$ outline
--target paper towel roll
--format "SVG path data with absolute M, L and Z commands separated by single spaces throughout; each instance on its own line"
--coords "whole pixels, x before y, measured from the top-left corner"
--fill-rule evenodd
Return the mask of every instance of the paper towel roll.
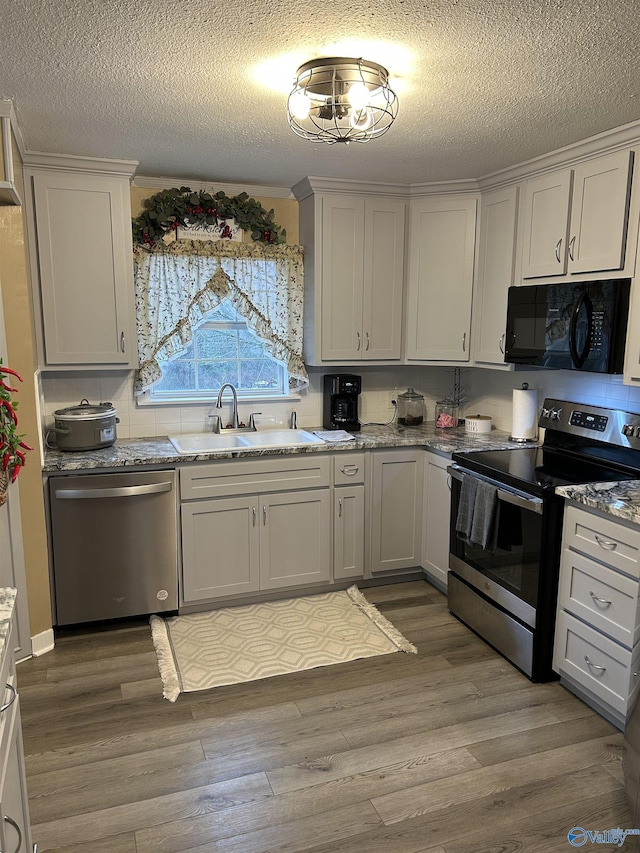
M 511 438 L 516 441 L 535 441 L 538 436 L 537 422 L 538 418 L 537 403 L 537 390 L 529 389 L 527 383 L 524 383 L 522 389 L 513 389 L 512 427 Z

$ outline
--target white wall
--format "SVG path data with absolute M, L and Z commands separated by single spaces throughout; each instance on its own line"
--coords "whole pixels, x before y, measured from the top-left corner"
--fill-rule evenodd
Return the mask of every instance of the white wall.
M 210 414 L 215 412 L 213 404 L 176 406 L 138 406 L 133 399 L 133 374 L 129 372 L 94 372 L 42 373 L 41 382 L 45 428 L 52 426 L 54 410 L 77 404 L 85 397 L 91 403 L 110 401 L 115 405 L 119 419 L 118 438 L 154 436 L 207 430 L 211 428 Z M 461 391 L 466 399 L 459 414 L 486 414 L 492 416 L 496 428 L 510 431 L 511 425 L 512 391 L 526 381 L 538 391 L 539 406 L 546 396 L 640 412 L 640 389 L 622 385 L 622 378 L 567 371 L 536 370 L 508 372 L 477 368 L 461 368 Z M 360 417 L 362 421 L 386 422 L 392 413 L 389 402 L 391 396 L 404 391 L 410 386 L 425 396 L 428 421 L 434 421 L 435 402 L 453 391 L 454 368 L 399 366 L 379 368 L 346 368 L 341 371 L 361 374 L 363 391 L 360 400 Z M 341 372 L 340 368 L 329 370 L 310 368 L 310 388 L 295 401 L 246 404 L 239 404 L 240 415 L 246 421 L 250 412 L 262 412 L 264 418 L 275 418 L 279 423 L 287 424 L 292 410 L 296 409 L 299 426 L 309 428 L 322 426 L 322 377 L 325 372 Z M 231 408 L 227 405 L 224 411 L 227 415 Z

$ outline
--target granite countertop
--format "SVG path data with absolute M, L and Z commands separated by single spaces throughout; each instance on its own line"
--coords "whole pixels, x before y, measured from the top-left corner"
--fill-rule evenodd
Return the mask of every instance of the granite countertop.
M 586 506 L 640 525 L 640 480 L 629 480 L 622 482 L 609 482 L 580 485 L 563 486 L 556 488 L 556 494 Z
M 488 434 L 466 434 L 463 425 L 454 430 L 436 429 L 432 421 L 417 427 L 403 427 L 395 424 L 387 426 L 365 426 L 351 441 L 316 444 L 305 447 L 243 450 L 187 455 L 178 453 L 167 437 L 119 439 L 110 447 L 92 451 L 70 452 L 46 450 L 43 468 L 44 473 L 67 471 L 106 469 L 150 465 L 174 465 L 178 463 L 299 453 L 333 452 L 376 449 L 388 447 L 421 446 L 445 456 L 450 456 L 455 452 L 515 448 L 523 446 L 510 440 L 507 432 L 495 430 Z
M 11 620 L 13 614 L 17 592 L 16 588 L 8 587 L 0 587 L 0 660 L 3 660 L 6 650 L 5 646 L 9 635 Z

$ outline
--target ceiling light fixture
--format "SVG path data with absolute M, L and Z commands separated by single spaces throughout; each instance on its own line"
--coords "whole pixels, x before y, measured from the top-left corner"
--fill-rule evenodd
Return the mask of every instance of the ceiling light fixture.
M 398 110 L 398 97 L 389 85 L 387 69 L 377 63 L 362 59 L 348 58 L 323 58 L 307 62 L 298 68 L 294 87 L 288 98 L 288 122 L 294 133 L 312 142 L 324 142 L 328 144 L 356 142 L 367 142 L 384 134 L 395 120 Z

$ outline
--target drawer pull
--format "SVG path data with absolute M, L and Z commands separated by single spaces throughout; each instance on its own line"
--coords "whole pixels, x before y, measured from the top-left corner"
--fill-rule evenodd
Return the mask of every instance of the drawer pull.
M 600 605 L 604 608 L 610 607 L 613 601 L 603 599 L 598 597 L 590 590 L 589 594 L 596 605 Z
M 4 821 L 10 825 L 14 828 L 18 835 L 18 842 L 16 847 L 14 853 L 19 853 L 22 847 L 23 838 L 21 829 L 17 822 L 7 815 L 4 816 Z
M 359 470 L 358 466 L 352 464 L 350 465 L 345 465 L 341 470 L 342 473 L 347 476 L 353 476 L 357 474 Z
M 606 671 L 606 667 L 595 664 L 591 661 L 587 655 L 585 654 L 584 659 L 588 666 L 593 669 L 598 671 L 601 675 Z
M 6 687 L 12 694 L 8 702 L 0 706 L 0 714 L 9 709 L 14 702 L 17 697 L 17 692 L 15 688 L 12 684 L 7 683 Z
M 609 550 L 616 550 L 618 542 L 614 542 L 602 538 L 597 534 L 595 534 L 595 539 L 600 546 L 604 549 Z

